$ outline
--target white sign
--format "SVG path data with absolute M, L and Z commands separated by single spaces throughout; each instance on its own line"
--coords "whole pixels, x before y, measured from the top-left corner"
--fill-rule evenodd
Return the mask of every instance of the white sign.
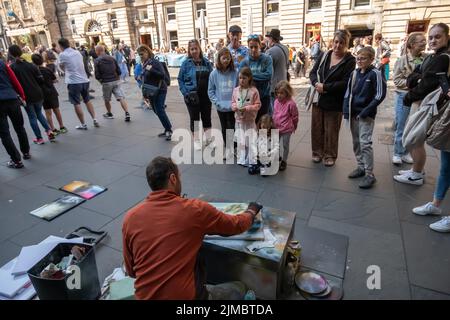
M 23 28 L 21 29 L 7 30 L 6 33 L 7 36 L 11 37 L 24 35 L 32 33 L 35 33 L 35 30 L 33 29 L 27 28 Z

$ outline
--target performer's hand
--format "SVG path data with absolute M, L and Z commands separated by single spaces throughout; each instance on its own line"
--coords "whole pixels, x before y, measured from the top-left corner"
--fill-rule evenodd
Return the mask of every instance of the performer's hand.
M 247 210 L 249 210 L 253 212 L 255 216 L 258 214 L 263 207 L 263 206 L 255 202 L 251 202 L 248 206 Z

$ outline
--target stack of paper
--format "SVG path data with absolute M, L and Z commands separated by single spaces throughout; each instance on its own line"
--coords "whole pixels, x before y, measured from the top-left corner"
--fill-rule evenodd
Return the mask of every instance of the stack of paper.
M 38 244 L 31 246 L 23 247 L 19 255 L 18 260 L 12 271 L 12 275 L 19 275 L 26 274 L 28 270 L 41 260 L 43 258 L 60 243 L 83 243 L 83 238 L 79 238 L 67 239 L 54 236 L 50 236 Z
M 2 267 L 0 269 L 0 300 L 28 300 L 35 296 L 36 293 L 26 272 L 43 258 L 60 243 L 83 243 L 83 238 L 66 239 L 64 238 L 54 236 L 50 236 L 38 244 L 25 247 L 23 247 L 18 257 L 12 260 Z
M 17 257 L 8 263 L 0 269 L 0 300 L 28 300 L 35 296 L 36 293 L 28 276 L 29 275 L 13 276 L 11 272 L 17 261 Z

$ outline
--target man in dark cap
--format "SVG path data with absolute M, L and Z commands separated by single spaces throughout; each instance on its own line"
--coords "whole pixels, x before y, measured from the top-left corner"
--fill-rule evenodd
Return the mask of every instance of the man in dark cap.
M 271 84 L 271 103 L 269 113 L 271 116 L 273 112 L 273 105 L 275 97 L 275 88 L 278 82 L 284 80 L 288 80 L 289 56 L 289 52 L 288 48 L 279 42 L 284 39 L 280 34 L 280 30 L 276 29 L 272 29 L 270 33 L 266 34 L 266 38 L 268 38 L 268 50 L 265 52 L 272 57 L 273 65 L 273 74 Z
M 234 64 L 235 66 L 239 66 L 240 62 L 244 60 L 248 56 L 249 52 L 248 53 L 248 48 L 242 45 L 241 44 L 242 29 L 237 25 L 234 25 L 229 28 L 229 34 L 230 44 L 228 45 L 228 49 L 229 49 L 233 58 Z

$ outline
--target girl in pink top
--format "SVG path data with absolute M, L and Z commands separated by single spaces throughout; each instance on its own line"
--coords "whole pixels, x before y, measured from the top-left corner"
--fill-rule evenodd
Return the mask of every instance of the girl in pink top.
M 289 82 L 283 80 L 278 83 L 275 89 L 276 97 L 277 97 L 274 103 L 274 108 L 273 119 L 276 127 L 279 131 L 280 143 L 282 154 L 282 159 L 279 170 L 282 171 L 286 169 L 289 150 L 290 138 L 292 134 L 297 128 L 299 117 L 297 106 L 295 102 L 292 98 L 293 94 L 293 90 L 289 83 Z
M 257 133 L 255 121 L 258 111 L 261 106 L 258 90 L 253 85 L 253 78 L 250 68 L 245 67 L 240 70 L 239 77 L 239 87 L 237 87 L 233 90 L 232 101 L 232 109 L 235 113 L 236 124 L 235 127 L 235 137 L 237 141 L 237 164 L 245 166 L 256 166 L 257 162 Z

